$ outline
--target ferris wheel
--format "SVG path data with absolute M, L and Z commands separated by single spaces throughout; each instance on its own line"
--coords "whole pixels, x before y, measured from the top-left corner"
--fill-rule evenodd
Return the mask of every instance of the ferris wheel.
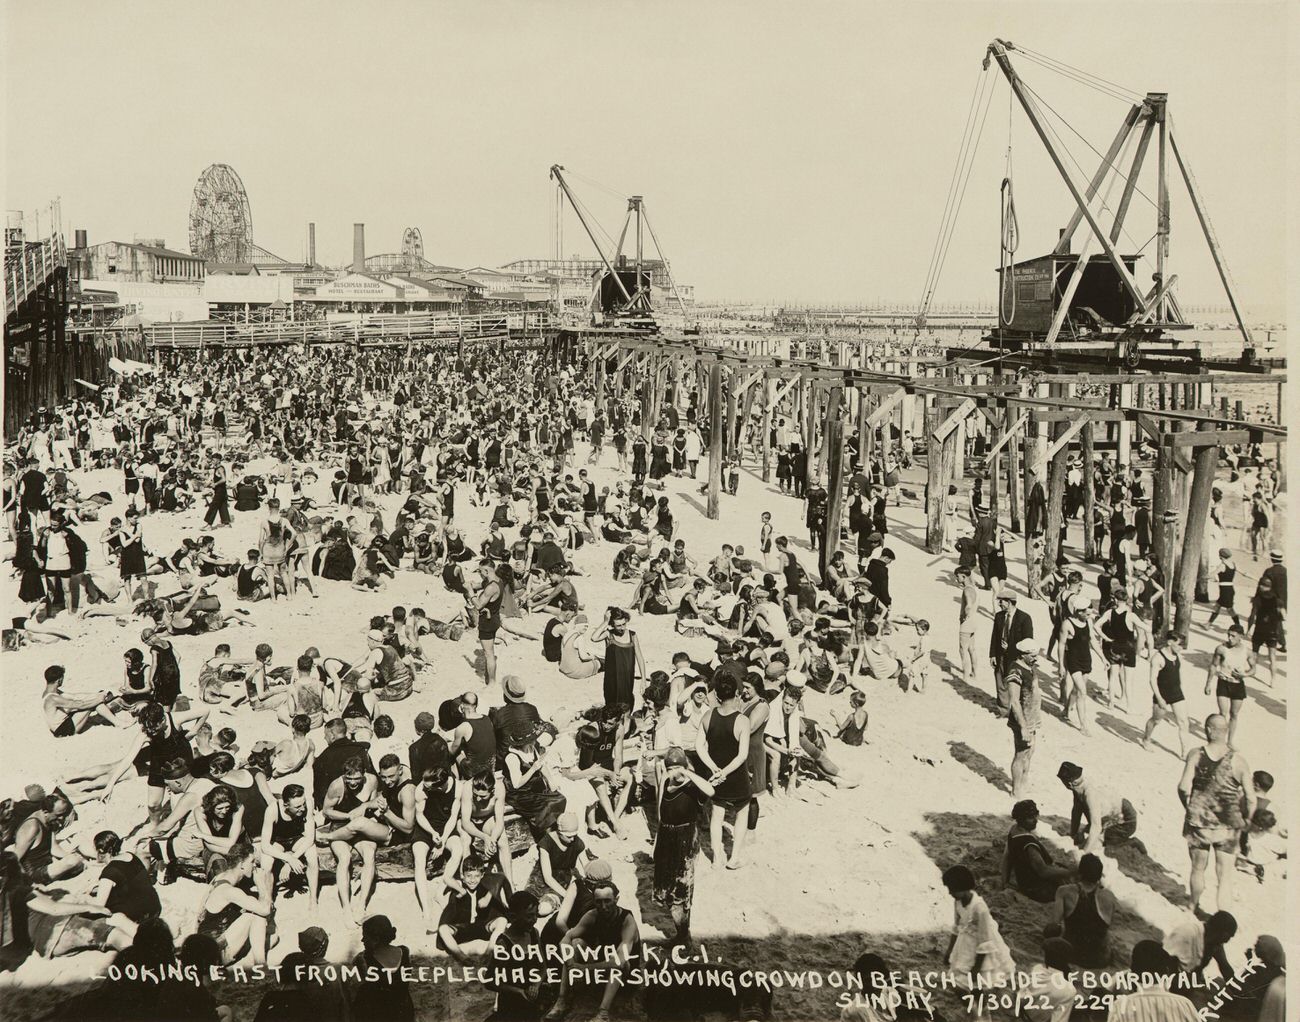
M 203 171 L 194 189 L 189 218 L 189 245 L 192 254 L 216 262 L 246 262 L 253 254 L 251 213 L 247 195 L 239 175 L 227 164 L 212 164 Z
M 404 230 L 401 253 L 411 263 L 423 262 L 424 252 L 421 232 L 418 227 L 409 227 Z

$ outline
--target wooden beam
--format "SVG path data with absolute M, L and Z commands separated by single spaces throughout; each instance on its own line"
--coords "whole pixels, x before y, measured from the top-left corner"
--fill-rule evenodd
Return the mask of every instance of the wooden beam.
M 1090 414 L 1084 412 L 1071 421 L 1070 425 L 1049 444 L 1047 455 L 1049 459 L 1053 458 L 1085 425 L 1092 421 Z
M 1174 434 L 1166 434 L 1162 441 L 1164 445 L 1179 448 L 1198 448 L 1206 446 L 1220 446 L 1256 442 L 1260 441 L 1260 433 L 1247 430 L 1215 430 L 1211 427 L 1210 429 Z
M 1156 423 L 1148 415 L 1138 415 L 1135 419 L 1137 424 L 1158 447 L 1162 444 L 1163 438 L 1166 434 L 1160 430 Z M 1174 467 L 1183 472 L 1190 472 L 1192 468 L 1192 463 L 1189 456 L 1176 450 L 1174 450 Z
M 761 368 L 752 372 L 738 388 L 732 388 L 738 397 L 744 395 L 755 382 L 764 376 L 764 370 Z
M 1044 424 L 1074 421 L 1081 413 L 1085 414 L 1094 422 L 1098 421 L 1124 423 L 1130 421 L 1124 412 L 1112 409 L 1100 408 L 1076 408 L 1072 409 L 1058 408 L 1041 409 L 1033 408 L 1030 414 L 1035 423 Z
M 973 399 L 968 398 L 964 401 L 945 419 L 938 426 L 932 433 L 933 438 L 940 440 L 946 439 L 966 417 L 973 413 L 977 406 Z

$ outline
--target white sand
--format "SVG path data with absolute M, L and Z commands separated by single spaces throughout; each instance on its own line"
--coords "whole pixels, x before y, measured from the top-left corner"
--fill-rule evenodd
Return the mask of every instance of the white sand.
M 891 509 L 892 587 L 897 611 L 930 618 L 937 663 L 924 695 L 870 682 L 868 746 L 854 749 L 834 743 L 832 757 L 865 778 L 856 790 L 808 784 L 809 799 L 776 807 L 767 799 L 746 869 L 700 875 L 692 930 L 707 945 L 730 936 L 777 939 L 750 953 L 753 965 L 842 969 L 866 949 L 938 965 L 952 908 L 939 880 L 941 869 L 964 859 L 990 860 L 987 839 L 972 844 L 971 832 L 1005 834 L 1012 797 L 966 764 L 989 762 L 1006 774 L 1012 743 L 1006 724 L 961 695 L 943 658 L 956 661 L 957 590 L 950 584 L 951 556 L 931 557 L 916 545 L 925 530 L 921 508 Z M 1047 839 L 1066 849 L 1045 818 L 1069 817 L 1070 798 L 1054 776 L 1059 761 L 1070 758 L 1129 798 L 1140 812 L 1139 835 L 1168 876 L 1150 868 L 1142 881 L 1123 875 L 1108 858 L 1107 881 L 1125 906 L 1158 929 L 1170 926 L 1182 911 L 1164 895 L 1185 886 L 1188 864 L 1176 787 L 1180 769 L 1172 726 L 1162 725 L 1151 753 L 1111 732 L 1141 730 L 1149 700 L 1144 660 L 1129 698 L 1134 711 L 1125 719 L 1101 707 L 1093 738 L 1086 740 L 1055 716 L 1045 715 L 1028 794 L 1040 803 Z M 120 685 L 122 651 L 138 643 L 138 623 L 122 629 L 109 618 L 71 624 L 77 640 L 3 655 L 0 724 L 0 794 L 18 794 L 24 786 L 116 758 L 131 735 L 100 728 L 74 739 L 54 740 L 43 723 L 39 698 L 42 670 L 52 662 L 66 665 L 69 692 Z M 308 644 L 354 662 L 363 653 L 367 619 L 396 605 L 422 605 L 434 618 L 452 615 L 459 604 L 436 577 L 403 572 L 385 591 L 364 595 L 341 583 L 317 582 L 322 595 L 254 607 L 255 626 L 176 641 L 186 693 L 194 696 L 199 665 L 219 640 L 245 656 L 262 640 L 275 647 L 274 664 L 291 664 Z M 801 563 L 815 571 L 816 556 L 807 549 L 800 503 L 746 472 L 737 498 L 723 495 L 721 521 L 705 519 L 697 482 L 668 478 L 668 492 L 690 554 L 703 564 L 727 540 L 757 555 L 760 511 L 771 509 L 777 531 L 799 538 Z M 557 716 L 600 702 L 600 680 L 570 681 L 542 659 L 540 643 L 514 640 L 499 650 L 498 677 L 518 673 L 544 715 Z M 471 663 L 477 644 L 471 631 L 456 645 L 430 640 L 437 667 L 420 675 L 412 699 L 383 707 L 395 718 L 401 749 L 413 738 L 412 718 L 464 689 L 483 689 Z M 1282 681 L 1264 705 L 1253 697 L 1244 710 L 1239 740 L 1252 769 L 1270 769 L 1279 780 L 1274 801 L 1290 802 L 1283 760 L 1285 687 Z M 273 963 L 296 943 L 292 935 L 311 921 L 333 933 L 330 957 L 339 961 L 359 950 L 357 927 L 345 921 L 328 886 L 316 919 L 307 919 L 305 897 L 277 903 L 277 928 L 288 940 L 271 955 Z M 1281 880 L 1259 884 L 1239 872 L 1235 958 L 1260 932 L 1282 932 Z M 607 604 L 629 602 L 632 586 L 611 581 L 612 545 L 585 546 L 574 558 L 588 577 L 576 580 L 585 607 L 596 619 Z M 83 847 L 102 826 L 126 831 L 143 813 L 144 782 L 131 775 L 115 792 L 110 807 L 85 806 L 75 830 Z M 707 659 L 713 642 L 674 635 L 672 617 L 633 617 L 650 669 L 665 668 L 678 648 Z M 429 952 L 410 884 L 380 884 L 369 911 L 391 916 L 402 940 L 418 954 Z M 638 817 L 627 840 L 588 840 L 611 864 L 627 905 L 637 911 L 634 853 L 649 853 L 644 824 Z M 1195 721 L 1214 710 L 1213 698 L 1203 696 L 1203 666 L 1213 643 L 1202 626 L 1208 610 L 1199 607 L 1184 678 L 1189 714 Z M 95 974 L 103 957 L 87 955 L 54 963 L 32 960 L 3 983 L 35 984 Z M 156 553 L 171 553 L 179 536 L 201 532 L 201 510 L 144 519 L 145 544 Z M 182 881 L 161 890 L 166 916 L 180 935 L 189 932 L 202 887 Z M 237 728 L 241 750 L 283 733 L 273 716 L 244 710 L 211 722 Z M 235 514 L 235 528 L 215 532 L 221 552 L 234 559 L 252 544 L 262 513 Z M 1003 918 L 1004 931 L 1041 926 L 1045 910 L 1009 894 L 988 897 L 996 912 L 1020 913 L 1020 924 Z M 457 498 L 457 522 L 473 547 L 486 533 L 487 509 L 470 508 L 464 487 Z M 1024 599 L 1020 558 L 1010 565 L 1014 584 L 1042 642 L 1049 633 L 1046 606 Z M 848 698 L 808 692 L 806 712 L 830 727 L 829 707 L 844 715 Z M 81 473 L 81 491 L 120 490 L 120 472 Z M 98 535 L 120 503 L 80 530 L 99 559 Z M 1239 593 L 1250 594 L 1260 566 L 1243 553 Z M 608 451 L 594 475 L 598 485 L 614 484 L 613 453 Z M 571 808 L 592 800 L 589 787 L 567 783 Z M 920 493 L 923 476 L 913 468 L 903 485 Z M 978 688 L 989 697 L 994 685 L 985 663 Z M 233 606 L 233 579 L 215 589 Z M 18 582 L 6 578 L 3 593 L 11 606 Z M 936 825 L 936 813 L 971 817 L 971 830 L 949 815 Z M 525 625 L 539 635 L 546 619 L 534 615 Z M 382 498 L 389 526 L 398 498 Z M 988 618 L 976 640 L 986 649 Z M 495 691 L 485 695 L 485 706 L 502 701 Z M 324 472 L 315 499 L 326 498 Z M 528 863 L 516 860 L 521 880 Z

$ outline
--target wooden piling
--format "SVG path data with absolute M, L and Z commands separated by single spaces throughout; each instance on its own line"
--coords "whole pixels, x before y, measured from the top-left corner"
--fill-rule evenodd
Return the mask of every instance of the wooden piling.
M 825 420 L 825 433 L 829 476 L 828 489 L 828 501 L 825 536 L 820 551 L 820 569 L 824 578 L 828 558 L 839 547 L 843 504 L 844 478 L 844 432 L 843 387 L 837 384 L 831 387 L 828 397 Z
M 1047 483 L 1047 510 L 1045 528 L 1045 544 L 1040 578 L 1046 578 L 1053 573 L 1061 547 L 1061 535 L 1063 520 L 1063 502 L 1066 483 L 1069 442 L 1062 444 L 1050 459 Z M 1059 439 L 1070 426 L 1066 421 L 1054 423 L 1052 434 L 1053 440 Z
M 720 494 L 722 482 L 723 423 L 722 366 L 721 361 L 714 361 L 709 368 L 709 408 L 710 438 L 707 501 L 707 517 L 716 521 L 720 516 Z
M 762 451 L 761 478 L 765 483 L 770 481 L 771 441 L 774 396 L 773 391 L 776 381 L 765 375 L 758 385 L 762 387 L 763 412 L 762 435 L 761 439 Z
M 1093 521 L 1095 509 L 1094 438 L 1094 427 L 1091 422 L 1083 426 L 1080 432 L 1082 457 L 1083 514 L 1084 530 L 1084 560 L 1090 563 L 1097 560 L 1097 553 Z
M 1186 644 L 1195 603 L 1194 597 L 1206 523 L 1208 517 L 1219 453 L 1219 447 L 1212 443 L 1195 449 L 1190 497 L 1185 508 L 1186 520 L 1174 594 L 1175 609 L 1174 628 L 1180 640 Z M 1215 426 L 1210 420 L 1199 423 L 1199 431 L 1212 432 Z

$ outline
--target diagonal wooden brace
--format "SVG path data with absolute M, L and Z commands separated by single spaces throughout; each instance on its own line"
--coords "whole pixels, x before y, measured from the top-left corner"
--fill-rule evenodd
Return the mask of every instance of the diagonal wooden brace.
M 1046 456 L 1048 460 L 1052 459 L 1084 426 L 1093 420 L 1090 413 L 1084 412 L 1073 419 L 1067 429 L 1049 445 Z
M 894 408 L 898 406 L 907 392 L 905 388 L 899 387 L 882 399 L 880 403 L 866 418 L 863 423 L 864 428 L 872 429 L 886 418 Z
M 1029 412 L 1025 411 L 1020 413 L 1014 421 L 991 447 L 986 450 L 985 457 L 990 459 L 999 452 L 1027 423 L 1029 419 Z
M 935 429 L 932 435 L 937 440 L 943 440 L 963 421 L 976 410 L 977 405 L 974 399 L 967 398 Z

